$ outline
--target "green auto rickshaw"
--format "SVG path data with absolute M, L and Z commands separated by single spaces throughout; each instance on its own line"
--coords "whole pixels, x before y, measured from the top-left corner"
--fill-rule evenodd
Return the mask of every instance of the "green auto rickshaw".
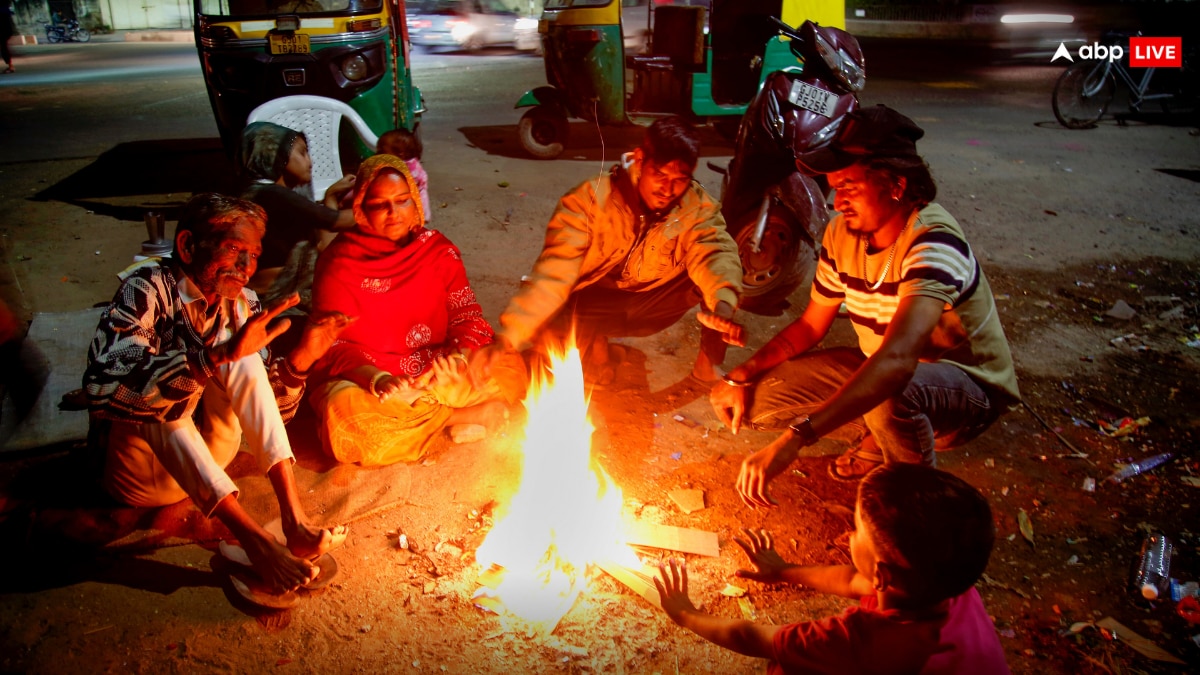
M 209 96 L 224 146 L 231 156 L 250 112 L 268 100 L 297 95 L 319 96 L 348 104 L 377 135 L 394 128 L 415 129 L 424 108 L 419 90 L 413 85 L 407 47 L 408 39 L 403 0 L 193 0 L 196 14 L 195 36 Z
M 539 25 L 548 84 L 526 92 L 514 107 L 529 107 L 517 127 L 522 147 L 534 157 L 551 160 L 563 152 L 568 140 L 569 119 L 576 118 L 604 125 L 648 123 L 658 116 L 681 113 L 698 123 L 711 123 L 732 138 L 742 115 L 768 73 L 799 65 L 770 17 L 778 17 L 795 26 L 807 18 L 826 26 L 845 27 L 844 0 L 547 0 Z

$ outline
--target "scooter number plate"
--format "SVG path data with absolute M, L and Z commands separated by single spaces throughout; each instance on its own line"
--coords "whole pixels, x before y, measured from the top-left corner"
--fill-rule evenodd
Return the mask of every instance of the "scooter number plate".
M 270 34 L 269 39 L 270 53 L 274 55 L 287 54 L 307 54 L 311 52 L 309 35 L 305 34 L 295 34 L 291 35 L 275 34 Z
M 788 95 L 788 101 L 796 106 L 819 114 L 831 119 L 835 112 L 838 96 L 822 89 L 797 80 L 793 81 L 791 89 Z

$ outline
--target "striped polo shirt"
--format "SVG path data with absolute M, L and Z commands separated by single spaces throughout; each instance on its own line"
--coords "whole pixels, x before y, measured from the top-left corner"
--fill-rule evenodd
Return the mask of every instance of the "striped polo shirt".
M 920 360 L 927 362 L 947 362 L 956 365 L 989 388 L 1016 401 L 1020 399 L 1013 362 L 989 284 L 957 221 L 938 204 L 931 204 L 913 214 L 897 242 L 893 263 L 877 287 L 892 247 L 877 251 L 867 250 L 865 269 L 863 259 L 866 239 L 848 231 L 840 214 L 827 226 L 811 293 L 812 301 L 826 306 L 845 303 L 864 355 L 870 356 L 878 349 L 903 297 L 914 295 L 933 297 L 944 303 L 944 311 Z

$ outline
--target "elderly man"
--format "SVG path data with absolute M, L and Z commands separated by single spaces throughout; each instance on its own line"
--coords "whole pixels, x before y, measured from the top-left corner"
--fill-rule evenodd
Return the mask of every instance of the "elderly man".
M 93 425 L 108 428 L 100 434 L 107 452 L 102 484 L 115 499 L 135 507 L 163 506 L 188 497 L 208 516 L 216 516 L 237 538 L 267 588 L 282 592 L 310 583 L 319 573 L 311 561 L 330 549 L 345 533 L 313 527 L 302 510 L 292 470 L 294 460 L 284 425 L 299 405 L 307 370 L 328 348 L 349 319 L 339 314 L 311 320 L 293 352 L 264 363 L 267 344 L 287 329 L 288 319 L 271 322 L 298 299 L 294 296 L 265 311 L 245 284 L 255 271 L 266 226 L 264 210 L 252 203 L 211 193 L 194 196 L 185 206 L 176 229 L 173 260 L 149 260 L 123 271 L 119 289 L 102 316 L 89 351 L 84 380 Z M 237 488 L 224 470 L 238 452 L 244 430 L 249 449 L 269 477 L 279 502 L 286 547 L 245 512 L 237 501 Z
M 886 460 L 935 465 L 935 451 L 959 446 L 980 434 L 1010 405 L 1020 400 L 1013 362 L 988 282 L 956 219 L 934 201 L 936 186 L 914 143 L 924 132 L 909 118 L 883 105 L 850 114 L 827 154 L 810 158 L 800 169 L 828 174 L 839 214 L 826 230 L 809 304 L 804 313 L 714 387 L 709 397 L 718 415 L 736 433 L 745 420 L 756 429 L 784 431 L 779 438 L 744 461 L 738 479 L 739 494 L 752 506 L 770 505 L 766 483 L 783 471 L 804 447 L 844 425 L 865 422 L 867 436 L 830 466 L 831 474 L 838 479 L 856 480 Z M 858 348 L 813 349 L 826 336 L 843 302 L 858 337 Z
M 573 331 L 585 357 L 585 373 L 593 384 L 610 384 L 619 358 L 609 358 L 608 337 L 652 335 L 670 326 L 700 303 L 701 347 L 692 373 L 703 381 L 715 380 L 728 343 L 744 345 L 744 329 L 732 320 L 741 292 L 742 269 L 735 242 L 727 232 L 717 203 L 693 178 L 700 147 L 697 131 L 680 117 L 666 117 L 650 125 L 639 148 L 627 154 L 608 173 L 584 182 L 561 198 L 547 229 L 544 247 L 529 276 L 501 316 L 496 345 L 476 353 L 472 371 L 483 373 L 501 349 L 524 349 L 537 342 L 554 344 Z

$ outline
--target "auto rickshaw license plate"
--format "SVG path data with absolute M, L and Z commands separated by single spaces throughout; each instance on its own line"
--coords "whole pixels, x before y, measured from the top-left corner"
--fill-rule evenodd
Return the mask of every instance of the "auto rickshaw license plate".
M 787 97 L 789 102 L 799 107 L 822 115 L 828 118 L 832 118 L 835 112 L 838 96 L 832 93 L 800 81 L 795 80 Z
M 285 54 L 306 54 L 311 52 L 310 45 L 310 37 L 306 34 L 269 34 L 269 39 L 270 53 L 274 55 Z

